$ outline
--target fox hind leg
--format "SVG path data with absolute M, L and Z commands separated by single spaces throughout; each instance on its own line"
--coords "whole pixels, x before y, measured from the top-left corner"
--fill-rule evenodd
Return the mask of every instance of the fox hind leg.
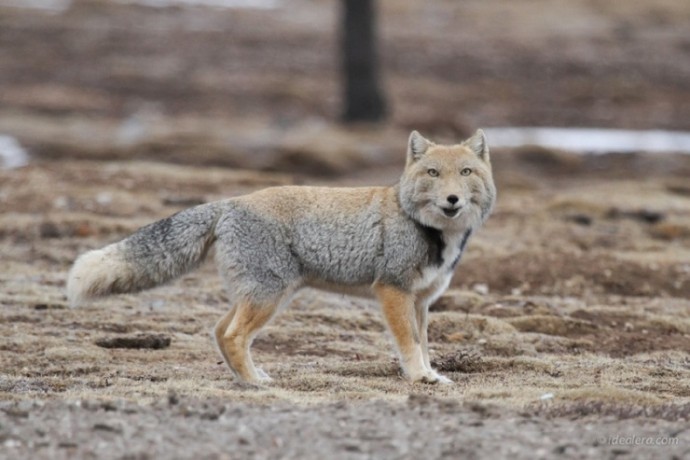
M 227 354 L 223 346 L 223 337 L 235 314 L 237 310 L 237 306 L 236 305 L 231 308 L 229 312 L 220 319 L 216 324 L 213 331 L 213 335 L 215 339 L 218 349 L 226 364 L 230 367 L 230 362 L 228 358 Z M 235 371 L 231 367 L 231 370 Z
M 257 303 L 244 301 L 239 303 L 218 322 L 214 331 L 219 348 L 225 361 L 236 376 L 245 381 L 254 383 L 270 381 L 270 377 L 263 371 L 255 367 L 250 352 L 251 343 L 258 332 L 274 315 L 280 302 L 272 303 Z

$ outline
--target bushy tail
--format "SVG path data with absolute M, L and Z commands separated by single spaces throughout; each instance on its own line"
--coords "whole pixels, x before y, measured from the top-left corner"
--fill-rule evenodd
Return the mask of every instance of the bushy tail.
M 190 271 L 202 262 L 215 239 L 214 231 L 220 212 L 218 203 L 209 203 L 185 210 L 159 221 L 143 227 L 133 234 L 123 240 L 100 249 L 87 252 L 78 258 L 69 272 L 67 284 L 67 295 L 71 306 L 77 306 L 87 299 L 114 294 L 140 291 L 164 283 Z

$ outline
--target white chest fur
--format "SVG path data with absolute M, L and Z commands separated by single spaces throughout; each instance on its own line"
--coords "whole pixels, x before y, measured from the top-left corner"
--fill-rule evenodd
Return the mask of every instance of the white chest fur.
M 450 236 L 444 236 L 444 248 L 442 252 L 442 263 L 439 265 L 434 265 L 426 267 L 422 270 L 421 275 L 413 284 L 413 290 L 417 292 L 421 291 L 430 290 L 434 292 L 434 297 L 438 296 L 448 287 L 454 271 L 455 266 L 461 256 L 469 236 L 468 232 Z

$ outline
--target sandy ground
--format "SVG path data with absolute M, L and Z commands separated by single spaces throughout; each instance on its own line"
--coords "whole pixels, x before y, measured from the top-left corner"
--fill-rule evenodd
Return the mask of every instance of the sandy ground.
M 457 383 L 443 387 L 408 384 L 401 377 L 376 304 L 366 300 L 305 290 L 254 342 L 255 360 L 276 380 L 271 386 L 255 387 L 234 382 L 213 347 L 209 330 L 229 306 L 212 261 L 171 284 L 141 294 L 112 297 L 75 310 L 67 308 L 63 290 L 67 271 L 77 254 L 122 238 L 140 226 L 189 206 L 278 184 L 387 184 L 397 180 L 408 130 L 415 126 L 431 137 L 458 139 L 477 125 L 544 124 L 689 129 L 688 37 L 679 31 L 690 10 L 680 2 L 655 1 L 640 5 L 532 1 L 502 10 L 486 2 L 469 2 L 463 11 L 441 2 L 422 8 L 406 1 L 384 6 L 382 16 L 385 69 L 393 111 L 391 121 L 382 127 L 342 127 L 330 121 L 337 115 L 337 62 L 333 59 L 336 10 L 329 2 L 297 2 L 283 13 L 181 9 L 158 10 L 100 2 L 80 2 L 64 15 L 47 15 L 0 7 L 0 132 L 16 136 L 34 155 L 29 166 L 0 174 L 0 458 L 297 458 L 331 456 L 346 458 L 492 457 L 541 458 L 688 457 L 690 446 L 690 156 L 666 154 L 584 156 L 533 148 L 492 152 L 500 199 L 493 217 L 471 242 L 449 292 L 433 306 L 430 329 L 432 362 Z M 572 21 L 567 28 L 553 23 L 564 7 Z

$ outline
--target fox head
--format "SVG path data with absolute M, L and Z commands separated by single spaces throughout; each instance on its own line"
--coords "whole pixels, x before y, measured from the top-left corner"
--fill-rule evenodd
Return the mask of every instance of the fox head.
M 486 137 L 482 130 L 478 130 L 472 137 L 457 145 L 437 145 L 421 136 L 416 130 L 412 132 L 408 141 L 406 166 L 400 182 L 400 196 L 401 204 L 406 213 L 421 224 L 443 230 L 461 230 L 478 227 L 484 222 L 492 210 L 496 196 L 496 189 L 494 184 Z

